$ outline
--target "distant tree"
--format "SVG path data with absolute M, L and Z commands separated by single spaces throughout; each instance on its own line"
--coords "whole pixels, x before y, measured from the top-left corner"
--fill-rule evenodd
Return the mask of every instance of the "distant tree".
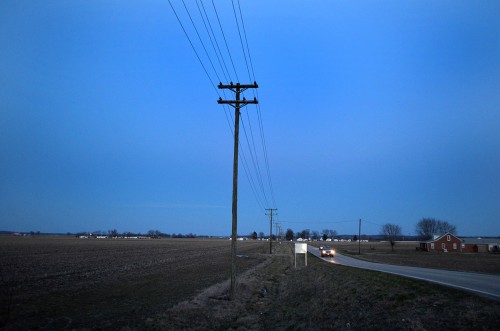
M 118 231 L 115 229 L 111 230 L 108 230 L 108 236 L 113 238 L 118 237 Z
M 265 236 L 264 232 L 260 231 L 262 232 L 259 232 L 259 238 L 262 240 Z
M 258 238 L 257 232 L 255 231 L 251 234 L 251 238 L 254 240 L 257 240 Z
M 397 238 L 401 236 L 402 232 L 402 230 L 400 226 L 395 224 L 387 223 L 382 226 L 381 230 L 381 234 L 389 241 L 391 245 L 391 249 L 394 250 L 395 240 L 396 242 Z
M 323 233 L 322 240 L 325 241 L 329 238 L 328 237 L 326 233 Z
M 314 240 L 318 240 L 320 237 L 320 233 L 317 231 L 312 231 L 311 236 L 312 239 Z
M 285 239 L 288 241 L 290 241 L 294 239 L 294 233 L 292 229 L 288 228 L 286 231 L 285 235 Z
M 156 239 L 161 237 L 161 232 L 158 230 L 149 230 L 147 234 L 147 236 L 151 238 Z
M 353 237 L 353 241 L 356 242 L 358 241 L 358 239 L 357 235 L 354 235 Z
M 310 231 L 309 229 L 305 229 L 300 232 L 300 236 L 299 237 L 303 239 L 309 239 L 310 237 Z
M 451 224 L 446 221 L 443 221 L 432 218 L 422 218 L 416 225 L 415 230 L 417 235 L 423 240 L 431 239 L 435 235 L 441 235 L 449 232 L 456 235 L 456 226 Z

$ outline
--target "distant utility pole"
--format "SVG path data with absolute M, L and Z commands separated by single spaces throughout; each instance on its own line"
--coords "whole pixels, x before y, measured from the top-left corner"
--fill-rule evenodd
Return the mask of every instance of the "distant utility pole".
M 238 176 L 238 158 L 239 136 L 239 127 L 240 109 L 248 104 L 257 104 L 258 102 L 256 98 L 252 100 L 247 100 L 244 98 L 240 101 L 240 93 L 250 88 L 259 88 L 256 82 L 246 85 L 241 85 L 240 83 L 234 84 L 232 82 L 228 85 L 223 85 L 221 82 L 218 86 L 219 89 L 228 89 L 235 93 L 235 100 L 223 100 L 219 97 L 218 104 L 227 104 L 235 108 L 234 146 L 233 171 L 233 182 L 232 205 L 232 231 L 231 240 L 232 238 L 231 247 L 231 283 L 230 290 L 232 300 L 235 296 L 236 288 L 236 257 L 237 227 L 237 198 Z
M 359 255 L 361 255 L 361 219 L 359 219 L 359 228 L 358 239 Z
M 272 254 L 272 226 L 273 212 L 277 211 L 277 209 L 275 208 L 270 208 L 265 210 L 271 211 L 270 212 L 270 214 L 266 214 L 266 215 L 270 215 L 270 235 L 269 239 L 270 245 L 270 254 Z

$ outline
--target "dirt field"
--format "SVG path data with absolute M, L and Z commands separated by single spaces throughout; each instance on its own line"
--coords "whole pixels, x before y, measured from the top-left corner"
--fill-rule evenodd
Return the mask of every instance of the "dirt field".
M 230 240 L 175 239 L 145 240 L 105 239 L 79 239 L 72 237 L 20 237 L 2 236 L 0 240 L 0 325 L 7 330 L 16 330 L 34 328 L 49 330 L 57 329 L 86 328 L 119 329 L 123 326 L 139 327 L 146 318 L 171 307 L 176 303 L 189 298 L 208 286 L 224 281 L 230 277 Z M 238 259 L 238 269 L 243 271 L 256 265 L 265 259 L 260 255 L 269 248 L 262 242 L 238 242 L 239 253 L 246 256 Z
M 209 329 L 226 330 L 421 330 L 440 329 L 471 330 L 497 330 L 500 325 L 500 303 L 453 289 L 387 274 L 329 264 L 309 255 L 309 265 L 305 268 L 303 255 L 299 256 L 298 268 L 293 267 L 293 243 L 274 244 L 273 256 L 268 254 L 269 242 L 239 241 L 237 297 L 232 301 L 225 300 L 228 292 L 230 242 L 226 240 L 173 239 L 149 240 L 129 240 L 58 238 L 35 238 L 1 237 L 0 242 L 0 262 L 2 281 L 0 296 L 2 330 L 38 329 L 43 330 L 205 330 Z M 367 248 L 368 259 L 391 254 L 382 246 Z M 349 252 L 353 247 L 346 246 L 335 248 Z M 394 256 L 407 256 L 396 252 Z

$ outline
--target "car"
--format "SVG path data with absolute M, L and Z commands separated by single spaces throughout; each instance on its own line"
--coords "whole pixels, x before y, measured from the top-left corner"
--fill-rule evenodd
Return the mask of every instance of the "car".
M 335 250 L 333 249 L 329 246 L 320 246 L 319 249 L 322 257 L 329 256 L 334 257 L 335 255 Z

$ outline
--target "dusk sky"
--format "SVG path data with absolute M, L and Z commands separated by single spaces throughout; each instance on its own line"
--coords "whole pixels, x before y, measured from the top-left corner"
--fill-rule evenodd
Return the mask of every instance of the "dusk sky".
M 275 218 L 283 229 L 335 230 L 340 234 L 358 234 L 358 220 L 362 218 L 362 233 L 378 234 L 383 223 L 399 224 L 404 234 L 415 234 L 415 225 L 422 217 L 433 217 L 456 225 L 458 235 L 500 236 L 500 1 L 329 1 L 185 0 L 181 0 L 101 1 L 26 1 L 1 0 L 0 10 L 0 230 L 58 232 L 107 230 L 215 235 L 231 235 L 231 215 L 234 109 L 217 103 L 218 98 L 234 99 L 234 93 L 217 89 L 218 82 L 258 83 L 259 106 L 249 105 L 241 110 L 239 192 L 238 234 L 270 231 L 266 208 L 278 208 Z M 252 100 L 255 94 L 248 89 L 244 97 Z

